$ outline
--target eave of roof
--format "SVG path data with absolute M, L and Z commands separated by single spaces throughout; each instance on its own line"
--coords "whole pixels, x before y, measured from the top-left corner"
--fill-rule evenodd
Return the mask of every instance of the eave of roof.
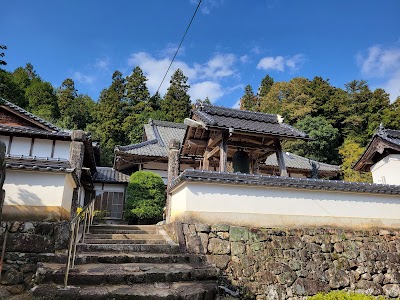
M 29 137 L 36 137 L 56 139 L 67 140 L 71 140 L 71 134 L 70 132 L 60 131 L 49 131 L 31 128 L 30 127 L 18 126 L 12 126 L 1 124 L 0 125 L 0 133 L 6 135 L 15 135 Z
M 128 183 L 130 178 L 129 176 L 118 171 L 113 168 L 109 167 L 97 167 L 97 171 L 94 175 L 93 178 L 93 182 L 100 183 Z
M 2 98 L 1 97 L 2 102 L 1 104 L 5 107 L 7 107 L 12 110 L 14 111 L 20 116 L 28 120 L 33 123 L 38 123 L 46 127 L 50 130 L 56 131 L 60 131 L 62 130 L 53 124 L 35 115 L 12 103 Z
M 365 183 L 360 183 L 340 181 L 330 180 L 312 179 L 294 178 L 290 177 L 270 176 L 250 174 L 217 172 L 213 171 L 185 170 L 172 182 L 168 188 L 169 192 L 173 191 L 176 188 L 182 183 L 186 181 L 191 182 L 204 182 L 208 183 L 244 185 L 255 186 L 263 186 L 283 188 L 288 188 L 335 191 L 362 193 L 392 194 L 396 195 L 400 195 L 400 186 L 394 185 L 373 184 Z

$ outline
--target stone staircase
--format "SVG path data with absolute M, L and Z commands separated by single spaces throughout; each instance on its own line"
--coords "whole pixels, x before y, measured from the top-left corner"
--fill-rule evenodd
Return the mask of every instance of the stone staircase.
M 207 264 L 204 257 L 197 255 L 183 254 L 179 253 L 179 246 L 170 239 L 161 226 L 153 225 L 132 226 L 128 225 L 95 225 L 90 228 L 90 234 L 86 235 L 84 243 L 77 244 L 77 255 L 74 268 L 70 270 L 67 290 L 62 288 L 65 272 L 65 263 L 61 264 L 52 262 L 40 263 L 36 276 L 37 285 L 32 291 L 34 299 L 147 299 L 151 300 L 164 299 L 210 300 L 216 297 L 216 281 L 218 274 L 218 269 Z

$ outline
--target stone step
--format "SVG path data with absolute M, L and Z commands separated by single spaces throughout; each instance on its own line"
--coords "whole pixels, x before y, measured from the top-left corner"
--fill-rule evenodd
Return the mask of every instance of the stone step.
M 113 229 L 105 229 L 93 228 L 93 226 L 91 226 L 89 231 L 91 232 L 88 234 L 147 234 L 156 235 L 158 234 L 157 230 L 133 230 Z
M 219 270 L 214 267 L 208 265 L 190 264 L 156 264 L 134 263 L 112 264 L 95 263 L 95 264 L 76 265 L 75 268 L 70 270 L 68 282 L 69 285 L 103 285 L 124 284 L 128 285 L 136 283 L 172 282 L 179 281 L 191 281 L 212 280 L 217 278 Z M 40 263 L 37 273 L 37 281 L 40 283 L 49 283 L 62 284 L 64 279 L 65 271 L 65 264 Z
M 122 225 L 106 224 L 102 224 L 100 225 L 93 225 L 89 228 L 92 229 L 97 229 L 104 230 L 102 229 L 111 230 L 142 230 L 146 231 L 151 230 L 155 231 L 160 228 L 160 226 L 154 225 Z
M 176 244 L 173 245 L 169 244 L 153 244 L 155 245 L 147 244 L 77 244 L 77 253 L 88 252 L 116 252 L 127 253 L 136 252 L 159 253 L 165 253 L 169 254 L 174 253 L 179 253 L 179 246 Z
M 88 239 L 106 239 L 121 240 L 125 240 L 132 239 L 130 240 L 141 239 L 163 239 L 162 235 L 156 234 L 144 234 L 146 233 L 140 234 L 96 234 L 90 233 L 85 235 L 85 240 Z
M 116 245 L 123 244 L 165 244 L 167 243 L 165 239 L 161 238 L 162 239 L 134 239 L 136 240 L 130 239 L 100 239 L 96 238 L 86 239 L 85 237 L 85 244 L 118 244 Z
M 205 281 L 201 282 L 176 282 L 168 283 L 162 282 L 126 285 L 83 286 L 77 287 L 71 287 L 65 290 L 55 285 L 40 285 L 34 288 L 33 292 L 33 296 L 44 300 L 61 300 L 70 299 L 81 300 L 85 299 L 108 300 L 114 299 L 125 300 L 131 299 L 146 300 L 211 300 L 215 299 L 217 291 L 216 283 L 212 281 Z
M 102 252 L 98 253 L 82 253 L 77 255 L 75 262 L 77 264 L 101 263 L 106 264 L 137 263 L 168 264 L 175 263 L 184 263 L 199 264 L 207 262 L 205 256 L 190 254 L 175 254 L 153 253 L 136 253 L 132 254 L 124 253 L 107 253 Z M 61 262 L 65 262 L 66 262 L 67 258 L 65 255 L 65 259 Z M 62 261 L 58 260 L 56 262 L 60 262 Z M 47 262 L 51 262 L 49 259 Z

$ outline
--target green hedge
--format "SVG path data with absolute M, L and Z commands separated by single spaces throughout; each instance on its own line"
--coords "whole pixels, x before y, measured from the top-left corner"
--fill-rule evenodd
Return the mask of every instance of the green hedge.
M 314 296 L 308 298 L 308 300 L 381 300 L 386 299 L 383 297 L 379 297 L 371 296 L 363 294 L 359 294 L 350 292 L 340 291 L 332 291 L 326 294 L 324 294 L 320 293 Z
M 127 192 L 125 216 L 127 220 L 157 219 L 162 221 L 163 210 L 165 203 L 165 189 L 163 181 L 160 175 L 146 171 L 139 171 L 132 174 L 127 188 Z

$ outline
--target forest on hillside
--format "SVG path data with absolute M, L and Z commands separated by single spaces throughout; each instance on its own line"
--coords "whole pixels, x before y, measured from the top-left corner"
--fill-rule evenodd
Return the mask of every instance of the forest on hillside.
M 344 89 L 332 86 L 327 78 L 315 77 L 311 80 L 303 77 L 296 77 L 287 82 L 274 82 L 273 78 L 266 74 L 255 93 L 249 84 L 245 90 L 240 102 L 241 109 L 282 115 L 287 123 L 309 134 L 316 140 L 309 142 L 287 142 L 283 145 L 285 150 L 322 162 L 342 165 L 344 180 L 371 182 L 371 175 L 351 171 L 352 164 L 359 158 L 368 142 L 381 123 L 385 128 L 400 129 L 400 96 L 394 103 L 390 103 L 389 96 L 382 88 L 371 90 L 366 81 L 354 80 L 346 84 Z M 169 87 L 163 98 L 160 94 L 151 95 L 146 85 L 147 79 L 139 67 L 135 67 L 130 75 L 125 78 L 119 70 L 113 73 L 110 86 L 103 89 L 98 99 L 92 99 L 87 95 L 78 93 L 73 80 L 69 77 L 63 81 L 60 87 L 54 87 L 38 75 L 32 65 L 28 63 L 25 67 L 19 67 L 11 72 L 0 68 L 0 97 L 5 99 L 65 129 L 80 129 L 90 132 L 94 141 L 100 141 L 102 165 L 112 165 L 114 146 L 141 142 L 143 131 L 143 124 L 147 123 L 149 118 L 175 122 L 183 122 L 184 118 L 188 117 L 193 104 L 188 93 L 188 79 L 179 68 L 172 76 Z M 211 102 L 205 94 L 205 99 L 197 99 L 195 104 Z

